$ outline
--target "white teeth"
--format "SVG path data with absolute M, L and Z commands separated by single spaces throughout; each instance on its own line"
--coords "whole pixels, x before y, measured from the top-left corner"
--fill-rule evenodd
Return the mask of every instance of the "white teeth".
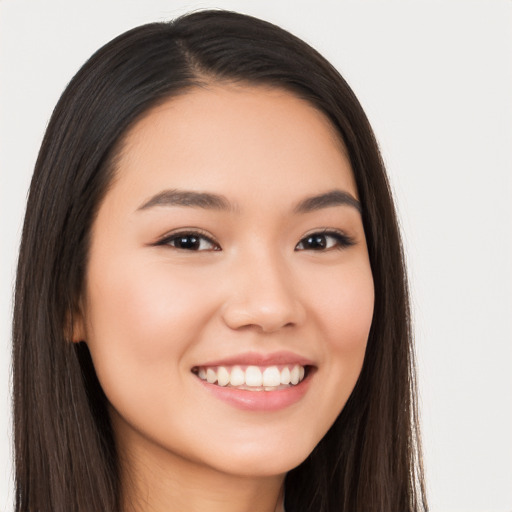
M 292 366 L 284 366 L 281 371 L 277 366 L 273 366 L 262 368 L 255 366 L 248 366 L 245 371 L 240 366 L 226 367 L 222 366 L 216 367 L 199 367 L 197 370 L 197 376 L 201 379 L 211 384 L 216 384 L 223 387 L 227 386 L 254 391 L 272 391 L 285 388 L 297 384 L 303 380 L 305 376 L 305 368 L 299 364 Z
M 211 383 L 215 383 L 217 380 L 217 375 L 215 371 L 213 370 L 214 369 L 208 368 L 206 374 L 206 378 L 207 382 Z
M 294 366 L 290 373 L 290 383 L 294 385 L 298 383 L 299 381 L 300 375 L 299 368 L 296 364 L 296 366 Z
M 217 373 L 217 380 L 219 385 L 222 386 L 226 386 L 230 381 L 230 375 L 226 368 L 222 366 L 218 368 Z
M 263 379 L 261 371 L 258 367 L 254 366 L 249 366 L 245 372 L 245 384 L 248 386 L 255 387 L 262 386 L 263 382 Z
M 245 384 L 245 372 L 238 366 L 236 366 L 232 368 L 230 378 L 230 382 L 231 386 L 240 386 L 244 384 Z
M 263 386 L 268 387 L 272 387 L 279 386 L 281 382 L 280 381 L 281 378 L 279 370 L 276 366 L 274 366 L 265 369 L 263 373 Z

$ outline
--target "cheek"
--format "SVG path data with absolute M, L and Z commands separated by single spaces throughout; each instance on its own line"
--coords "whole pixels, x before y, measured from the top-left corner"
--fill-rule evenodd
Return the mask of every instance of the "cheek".
M 87 310 L 88 324 L 93 337 L 101 337 L 107 343 L 121 342 L 124 346 L 128 341 L 135 349 L 137 344 L 145 352 L 153 345 L 156 350 L 162 341 L 162 347 L 168 345 L 169 337 L 179 337 L 183 331 L 194 326 L 194 318 L 200 297 L 196 286 L 191 285 L 186 273 L 174 271 L 162 272 L 162 264 L 129 263 L 125 261 L 97 269 L 92 264 L 88 281 L 95 284 L 87 289 Z
M 180 365 L 183 356 L 190 347 L 191 340 L 197 340 L 200 326 L 198 319 L 199 313 L 210 310 L 209 299 L 205 294 L 198 296 L 198 286 L 192 286 L 185 272 L 162 272 L 162 264 L 119 262 L 96 267 L 91 261 L 88 281 L 94 285 L 89 286 L 87 295 L 86 338 L 100 382 L 110 400 L 115 401 L 115 394 L 136 384 L 139 396 L 145 385 L 150 387 L 157 382 L 168 383 L 170 374 L 176 374 L 181 371 Z M 199 308 L 201 299 L 204 307 Z
M 373 316 L 374 300 L 374 285 L 369 263 L 348 271 L 343 270 L 338 277 L 334 276 L 324 282 L 324 286 L 317 289 L 317 312 L 330 349 L 334 351 L 364 353 Z
M 374 298 L 374 284 L 369 262 L 362 258 L 357 263 L 341 265 L 336 269 L 331 268 L 329 272 L 319 272 L 311 276 L 315 285 L 309 296 L 309 316 L 314 334 L 315 345 L 320 353 L 317 377 L 318 386 L 313 397 L 316 420 L 309 431 L 304 430 L 304 435 L 310 434 L 309 442 L 313 447 L 324 436 L 341 412 L 354 388 L 360 374 L 365 355 L 368 338 L 373 316 Z
M 365 263 L 353 267 L 342 269 L 338 275 L 333 275 L 331 280 L 324 282 L 324 287 L 319 288 L 317 316 L 323 340 L 325 380 L 330 384 L 326 386 L 325 400 L 330 403 L 330 413 L 332 422 L 338 416 L 351 393 L 359 377 L 364 360 L 368 338 L 373 316 L 374 300 L 374 285 L 370 265 Z

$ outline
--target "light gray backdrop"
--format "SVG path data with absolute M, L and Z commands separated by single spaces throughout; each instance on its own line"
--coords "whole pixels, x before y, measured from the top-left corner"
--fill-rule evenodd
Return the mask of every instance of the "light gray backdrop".
M 27 188 L 41 138 L 52 109 L 68 80 L 91 53 L 118 33 L 144 22 L 168 19 L 193 8 L 222 7 L 263 17 L 293 31 L 317 48 L 335 64 L 355 90 L 367 112 L 379 138 L 399 206 L 410 268 L 416 328 L 426 468 L 432 511 L 512 512 L 512 335 L 511 209 L 512 133 L 512 2 L 507 0 L 472 0 L 416 1 L 412 0 L 320 1 L 230 0 L 188 1 L 0 0 L 0 277 L 0 512 L 12 511 L 12 471 L 10 448 L 9 372 L 11 299 L 14 268 Z

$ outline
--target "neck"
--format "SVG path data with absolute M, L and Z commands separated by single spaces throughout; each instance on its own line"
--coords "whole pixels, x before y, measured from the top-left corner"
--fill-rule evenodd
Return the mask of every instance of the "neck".
M 280 475 L 253 477 L 228 474 L 166 452 L 164 456 L 154 451 L 144 451 L 144 453 L 132 454 L 121 461 L 121 480 L 122 512 L 131 512 L 205 512 L 283 512 L 284 475 Z

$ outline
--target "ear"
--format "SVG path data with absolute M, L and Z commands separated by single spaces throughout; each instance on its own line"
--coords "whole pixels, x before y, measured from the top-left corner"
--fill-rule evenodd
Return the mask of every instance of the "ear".
M 75 307 L 69 309 L 66 320 L 65 333 L 65 338 L 73 343 L 79 343 L 86 340 L 85 318 L 83 312 L 82 302 L 80 299 L 79 302 Z

